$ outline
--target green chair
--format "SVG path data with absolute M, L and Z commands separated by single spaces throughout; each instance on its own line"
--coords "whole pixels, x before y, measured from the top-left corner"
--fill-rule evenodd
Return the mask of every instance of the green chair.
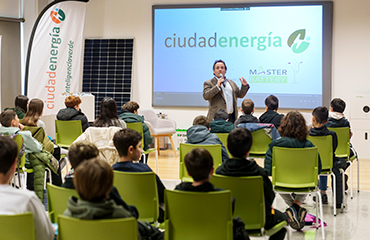
M 332 170 L 333 166 L 333 151 L 332 138 L 331 134 L 326 136 L 308 136 L 307 139 L 313 143 L 317 148 L 320 155 L 320 157 L 322 165 L 322 170 L 320 174 L 321 175 L 331 175 L 333 179 L 333 190 L 332 188 L 333 194 L 333 208 L 334 216 L 336 216 L 336 178 Z
M 171 190 L 165 190 L 165 240 L 190 240 L 233 240 L 233 232 L 231 199 L 231 192 L 227 190 L 225 191 L 220 191 L 203 193 Z
M 261 130 L 253 131 L 252 134 L 253 142 L 251 147 L 249 157 L 260 158 L 264 158 L 269 146 L 268 146 L 272 141 L 272 139 L 266 134 L 264 129 L 259 129 Z
M 14 176 L 12 180 L 12 183 L 15 184 L 15 178 L 18 177 L 19 187 L 22 189 L 26 189 L 27 171 L 26 173 L 25 164 L 25 153 L 19 158 L 19 153 L 21 149 L 23 143 L 23 139 L 21 135 L 19 134 L 12 139 L 17 143 L 18 147 L 18 150 L 17 159 L 19 159 L 18 165 L 17 164 L 17 169 Z
M 0 215 L 0 237 L 1 239 L 22 240 L 35 240 L 35 230 L 34 225 L 33 214 L 30 212 L 26 213 L 11 215 Z
M 323 223 L 323 216 L 321 196 L 318 186 L 318 151 L 316 147 L 310 148 L 292 148 L 274 147 L 272 157 L 272 183 L 276 192 L 285 193 L 305 194 L 313 192 L 316 193 L 316 216 L 318 216 L 318 210 L 320 206 L 320 218 Z M 321 227 L 323 240 L 325 238 L 324 227 L 322 223 Z M 318 228 L 318 220 L 316 223 L 316 228 Z
M 49 215 L 52 223 L 57 223 L 58 216 L 62 215 L 67 208 L 67 203 L 70 196 L 72 196 L 79 197 L 75 189 L 70 189 L 56 186 L 48 183 L 47 186 L 48 209 Z
M 352 161 L 355 159 L 350 159 L 350 129 L 347 127 L 344 127 L 340 128 L 327 128 L 332 131 L 333 131 L 337 134 L 338 142 L 338 146 L 335 152 L 336 157 L 342 158 L 346 158 L 348 163 L 350 164 L 350 176 L 351 174 L 350 181 L 351 188 L 350 195 L 352 200 L 353 198 L 353 176 Z M 357 154 L 356 153 L 355 157 L 357 160 L 357 188 L 359 193 L 359 163 Z M 342 174 L 343 182 L 343 189 L 344 187 L 345 181 L 344 172 L 345 171 L 341 170 Z
M 197 148 L 203 148 L 209 151 L 212 156 L 215 169 L 221 165 L 222 163 L 222 154 L 221 145 L 219 144 L 210 145 L 190 144 L 184 143 L 180 143 L 180 172 L 179 170 L 180 176 L 180 180 L 184 182 L 191 182 L 193 181 L 192 177 L 188 175 L 184 161 L 184 159 L 187 153 L 189 153 L 192 149 Z
M 63 216 L 58 217 L 58 240 L 70 240 L 93 239 L 117 239 L 134 240 L 138 240 L 138 232 L 136 219 L 131 217 L 129 218 L 124 218 L 101 220 L 85 220 Z
M 272 228 L 268 230 L 264 229 L 265 223 L 265 208 L 264 189 L 262 176 L 234 177 L 219 175 L 216 174 L 212 176 L 211 181 L 216 187 L 231 191 L 232 195 L 235 199 L 235 203 L 233 217 L 239 216 L 245 224 L 245 228 L 250 236 L 271 236 L 283 228 L 287 225 L 286 220 L 277 224 Z M 288 237 L 289 240 L 289 231 L 287 231 Z
M 225 147 L 230 158 L 232 157 L 232 156 L 229 151 L 227 147 L 227 140 L 229 133 L 216 133 L 216 134 L 219 138 L 222 143 Z
M 156 174 L 152 172 L 128 172 L 114 171 L 114 177 L 113 184 L 117 189 L 121 196 L 127 203 L 131 205 L 135 205 L 139 212 L 139 220 L 143 221 L 147 221 L 151 223 L 156 222 L 159 215 L 158 190 L 157 192 Z
M 144 163 L 147 164 L 147 160 L 145 155 L 151 153 L 151 152 L 155 152 L 156 154 L 156 172 L 158 175 L 158 151 L 154 148 L 150 148 L 146 150 L 144 150 L 144 136 L 142 124 L 141 122 L 137 122 L 135 123 L 126 123 L 127 127 L 128 128 L 132 129 L 138 132 L 142 135 L 142 145 L 143 153 L 142 153 L 144 157 Z

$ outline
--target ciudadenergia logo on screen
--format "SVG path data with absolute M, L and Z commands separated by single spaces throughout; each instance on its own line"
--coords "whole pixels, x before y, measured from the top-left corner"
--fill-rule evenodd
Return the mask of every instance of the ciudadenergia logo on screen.
M 65 12 L 64 14 L 63 10 L 56 8 L 55 11 L 51 11 L 50 15 L 52 20 L 54 23 L 58 24 L 65 20 Z
M 238 47 L 247 48 L 245 47 L 255 48 L 260 51 L 264 51 L 269 48 L 282 48 L 283 37 L 275 35 L 271 32 L 264 36 L 232 36 L 228 37 L 222 36 L 218 36 L 216 31 L 212 36 L 204 37 L 206 36 L 200 36 L 200 34 L 195 33 L 191 36 L 177 36 L 175 32 L 172 36 L 164 39 L 164 43 L 167 48 L 187 48 L 185 47 L 193 48 L 197 47 L 202 48 L 210 47 L 211 48 L 217 47 L 226 48 Z M 306 39 L 306 29 L 300 29 L 292 33 L 288 38 L 287 43 L 288 47 L 290 47 L 294 53 L 301 53 L 305 51 L 308 47 L 309 43 L 302 40 L 310 40 L 308 36 Z

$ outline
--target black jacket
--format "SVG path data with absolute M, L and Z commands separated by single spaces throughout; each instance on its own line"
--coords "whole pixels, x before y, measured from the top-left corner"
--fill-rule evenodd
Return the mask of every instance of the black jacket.
M 270 123 L 274 124 L 274 126 L 278 129 L 280 125 L 281 119 L 285 116 L 282 114 L 280 114 L 275 111 L 271 110 L 267 110 L 266 112 L 262 114 L 259 118 L 259 121 L 262 123 Z
M 78 112 L 76 109 L 72 108 L 66 108 L 64 109 L 60 109 L 56 116 L 58 120 L 66 120 L 64 121 L 73 120 L 80 120 L 82 125 L 82 128 L 83 132 L 89 127 L 88 120 L 84 113 L 83 114 L 80 108 Z
M 235 128 L 238 124 L 243 123 L 258 123 L 259 121 L 256 117 L 250 114 L 246 115 L 242 115 L 236 120 L 234 124 L 235 126 Z

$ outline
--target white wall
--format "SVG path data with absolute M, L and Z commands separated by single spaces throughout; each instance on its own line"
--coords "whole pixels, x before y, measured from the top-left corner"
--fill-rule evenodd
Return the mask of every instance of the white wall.
M 116 37 L 120 38 L 129 37 L 135 37 L 135 46 L 133 76 L 133 100 L 138 101 L 142 109 L 152 108 L 151 104 L 152 82 L 152 5 L 159 4 L 179 4 L 200 3 L 196 0 L 137 0 L 133 1 L 111 0 L 91 0 L 87 5 L 84 37 L 100 37 L 109 38 Z M 352 94 L 370 94 L 370 85 L 366 74 L 370 61 L 370 47 L 368 41 L 370 37 L 370 15 L 368 11 L 370 7 L 370 1 L 360 0 L 334 0 L 333 54 L 333 74 L 332 97 L 342 97 L 347 103 L 347 109 L 345 113 L 349 117 L 350 100 Z M 201 114 L 206 115 L 207 108 L 155 108 L 154 111 L 167 113 L 169 117 L 177 122 L 179 128 L 188 128 L 191 124 L 194 117 Z M 225 0 L 203 0 L 201 3 L 225 3 Z M 243 0 L 235 0 L 232 2 L 263 2 L 258 0 L 247 1 Z M 191 69 L 191 66 L 183 66 L 187 69 Z M 202 82 L 208 79 L 198 79 Z M 28 1 L 35 2 L 35 0 L 27 0 Z M 261 110 L 257 111 L 258 116 Z

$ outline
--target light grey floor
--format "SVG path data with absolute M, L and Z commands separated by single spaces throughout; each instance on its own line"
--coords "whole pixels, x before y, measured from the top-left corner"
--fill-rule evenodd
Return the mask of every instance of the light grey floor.
M 332 197 L 330 189 L 328 190 L 329 204 L 323 206 L 323 215 L 324 221 L 328 225 L 324 228 L 326 239 L 335 239 L 339 240 L 354 239 L 370 239 L 370 191 L 353 192 L 354 196 L 351 200 L 348 194 L 346 199 L 347 205 L 343 211 L 339 210 L 335 218 L 333 214 Z M 290 239 L 295 240 L 301 240 L 322 239 L 321 228 L 317 229 L 312 226 L 306 226 L 299 232 L 289 228 Z M 306 207 L 309 213 L 316 215 L 315 202 L 313 202 L 311 197 L 307 197 L 304 207 Z M 276 200 L 274 204 L 275 208 L 283 212 L 285 212 L 286 206 L 281 197 L 277 194 Z M 162 180 L 167 189 L 173 189 L 181 181 L 177 180 Z M 253 239 L 262 239 L 260 238 L 250 238 Z

